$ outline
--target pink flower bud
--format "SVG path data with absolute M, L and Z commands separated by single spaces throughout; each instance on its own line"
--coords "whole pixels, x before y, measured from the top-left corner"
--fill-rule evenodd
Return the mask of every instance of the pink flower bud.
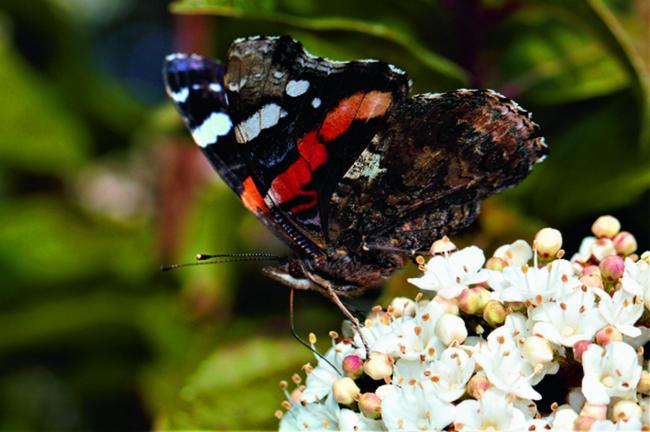
M 374 393 L 369 392 L 361 395 L 359 402 L 359 409 L 363 415 L 367 418 L 374 419 L 378 418 L 381 414 L 381 399 Z
M 597 420 L 589 416 L 579 415 L 576 419 L 572 428 L 574 431 L 585 432 L 590 430 L 592 425 L 592 424 Z
M 464 320 L 456 315 L 445 313 L 438 320 L 436 324 L 435 331 L 436 336 L 446 345 L 450 345 L 454 341 L 460 344 L 464 342 L 468 335 Z
M 622 336 L 621 332 L 614 327 L 608 325 L 603 328 L 596 333 L 595 337 L 595 341 L 602 346 L 604 346 L 613 341 L 617 341 L 618 342 L 622 340 Z
M 599 268 L 602 276 L 605 281 L 611 283 L 616 282 L 623 274 L 625 267 L 624 260 L 620 257 L 616 255 L 612 255 L 603 259 L 599 265 Z
M 583 340 L 576 342 L 573 346 L 573 355 L 575 360 L 579 362 L 581 362 L 581 360 L 582 356 L 587 349 L 591 344 L 592 342 L 588 340 Z
M 506 310 L 503 304 L 496 300 L 490 300 L 486 305 L 483 312 L 483 317 L 486 322 L 492 326 L 498 326 L 504 322 L 507 314 Z
M 603 288 L 603 283 L 601 274 L 600 270 L 598 266 L 588 266 L 583 269 L 580 279 L 580 282 L 585 285 L 589 287 L 599 288 Z
M 485 268 L 490 270 L 501 271 L 507 266 L 507 262 L 501 258 L 496 257 L 492 257 L 487 260 L 487 261 L 485 265 Z
M 650 372 L 643 370 L 637 387 L 637 392 L 638 392 L 645 395 L 650 395 Z
M 630 233 L 626 231 L 622 231 L 615 236 L 613 240 L 616 251 L 624 256 L 629 255 L 635 252 L 637 248 L 637 242 L 634 236 Z
M 354 379 L 359 378 L 363 373 L 363 359 L 358 356 L 353 354 L 345 357 L 342 362 L 342 366 L 344 374 L 348 377 Z
M 490 297 L 490 293 L 486 288 L 480 287 L 474 287 L 472 288 L 463 290 L 463 291 L 458 298 L 458 305 L 462 311 L 468 314 L 478 314 L 482 312 Z
M 608 404 L 594 404 L 586 402 L 583 406 L 579 416 L 587 416 L 595 420 L 604 420 L 607 418 L 607 414 Z
M 469 395 L 473 398 L 477 400 L 481 398 L 482 394 L 489 389 L 490 385 L 489 381 L 486 376 L 475 374 L 468 382 L 466 388 Z
M 453 242 L 451 242 L 449 238 L 445 236 L 441 239 L 435 241 L 432 245 L 430 249 L 431 254 L 434 255 L 443 253 L 447 252 L 448 253 L 458 250 L 456 246 Z
M 562 236 L 559 230 L 551 228 L 543 228 L 535 236 L 535 244 L 538 253 L 541 258 L 546 260 L 554 258 L 562 246 Z
M 604 215 L 606 216 L 601 216 L 593 223 L 592 227 L 592 231 L 596 237 L 600 238 L 604 237 L 608 238 L 612 238 L 619 232 L 621 227 L 620 223 L 616 217 L 609 215 Z
M 343 377 L 345 378 L 341 378 L 335 382 L 332 389 L 335 400 L 339 403 L 345 405 L 350 405 L 359 397 L 360 393 L 360 389 L 352 379 L 348 377 Z
M 363 367 L 365 373 L 371 378 L 375 380 L 380 380 L 392 376 L 394 360 L 389 355 L 378 352 L 371 352 Z

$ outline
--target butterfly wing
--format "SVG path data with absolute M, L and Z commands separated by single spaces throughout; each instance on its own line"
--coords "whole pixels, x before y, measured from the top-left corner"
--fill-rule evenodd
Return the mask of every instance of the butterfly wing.
M 313 56 L 305 51 L 300 43 L 288 37 L 275 38 L 252 38 L 236 41 L 230 49 L 227 72 L 225 77 L 236 139 L 257 186 L 267 206 L 281 213 L 301 233 L 321 248 L 327 247 L 327 217 L 329 213 L 329 199 L 338 181 L 355 161 L 377 132 L 384 128 L 390 111 L 404 100 L 408 91 L 408 79 L 404 73 L 377 61 L 333 62 Z
M 516 103 L 492 91 L 472 90 L 459 90 L 451 93 L 417 95 L 408 99 L 391 113 L 386 128 L 378 133 L 345 175 L 332 196 L 330 204 L 330 235 L 336 247 L 353 248 L 362 242 L 415 250 L 427 249 L 434 240 L 470 224 L 477 216 L 480 199 L 521 182 L 546 153 L 546 147 L 539 133 L 539 128 Z

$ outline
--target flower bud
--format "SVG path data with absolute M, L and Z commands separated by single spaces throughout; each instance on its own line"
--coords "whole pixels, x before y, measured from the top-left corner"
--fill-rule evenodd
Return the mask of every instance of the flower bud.
M 588 266 L 583 269 L 580 279 L 580 282 L 585 285 L 589 287 L 596 288 L 603 288 L 603 283 L 601 274 L 600 270 L 598 266 Z
M 593 223 L 592 227 L 592 231 L 596 237 L 600 238 L 604 237 L 608 238 L 612 238 L 619 232 L 621 227 L 620 223 L 616 217 L 609 215 L 604 215 L 606 216 L 601 216 Z
M 546 260 L 554 258 L 555 256 L 562 246 L 562 236 L 559 230 L 551 228 L 543 228 L 535 236 L 535 244 L 538 253 L 541 258 Z
M 558 408 L 555 412 L 553 421 L 552 425 L 554 430 L 561 431 L 569 431 L 574 429 L 574 423 L 578 416 L 576 412 L 568 405 L 563 405 Z
M 439 295 L 437 295 L 431 300 L 442 306 L 443 311 L 450 314 L 458 315 L 459 311 L 458 301 L 454 298 L 450 300 Z
M 352 379 L 348 377 L 344 377 L 336 381 L 333 386 L 333 395 L 336 401 L 341 404 L 346 405 L 350 405 L 357 399 L 360 394 L 360 389 Z
M 466 289 L 462 291 L 458 298 L 458 304 L 460 309 L 467 314 L 476 314 L 481 313 L 486 304 L 489 300 L 490 292 L 486 289 L 482 287 L 473 287 L 475 288 Z
M 374 419 L 378 418 L 381 414 L 381 401 L 379 397 L 374 393 L 369 392 L 361 395 L 359 402 L 359 409 L 363 415 L 367 418 Z
M 616 250 L 614 244 L 612 240 L 608 238 L 603 238 L 595 240 L 592 244 L 590 248 L 591 254 L 596 260 L 601 261 L 607 256 L 616 255 Z
M 496 257 L 492 257 L 487 260 L 487 261 L 485 265 L 485 268 L 490 270 L 501 271 L 508 265 L 506 261 L 501 258 Z
M 612 255 L 603 259 L 600 263 L 599 268 L 604 281 L 611 283 L 616 282 L 623 274 L 625 267 L 624 262 L 622 258 L 616 255 Z
M 638 392 L 645 395 L 650 395 L 650 371 L 644 371 L 646 370 L 642 371 L 641 376 L 639 382 L 637 386 L 637 392 Z
M 607 414 L 608 404 L 594 404 L 586 402 L 583 406 L 579 416 L 587 416 L 595 420 L 604 420 L 607 418 Z
M 483 312 L 483 317 L 486 322 L 492 326 L 497 326 L 501 324 L 505 321 L 506 315 L 506 310 L 503 304 L 496 300 L 490 300 L 486 305 Z
M 363 360 L 358 356 L 353 354 L 347 356 L 343 359 L 342 364 L 343 371 L 345 376 L 354 379 L 359 378 L 363 373 Z
M 542 337 L 538 336 L 530 336 L 525 339 L 521 352 L 523 356 L 530 364 L 534 366 L 551 362 L 553 359 L 553 350 L 549 341 Z
M 622 341 L 622 335 L 620 331 L 614 327 L 609 325 L 604 327 L 597 332 L 595 336 L 595 340 L 599 345 L 604 346 L 611 342 L 615 341 L 618 342 Z
M 611 409 L 610 420 L 616 423 L 621 420 L 626 421 L 633 419 L 641 419 L 642 414 L 642 410 L 640 406 L 635 402 L 631 400 L 621 400 L 616 402 Z
M 583 340 L 576 342 L 573 346 L 573 355 L 575 360 L 579 362 L 581 362 L 581 358 L 584 353 L 592 343 L 590 340 Z
M 413 316 L 415 313 L 415 302 L 409 298 L 403 297 L 397 297 L 392 300 L 391 305 L 393 316 L 398 318 L 402 316 Z
M 460 344 L 464 342 L 468 335 L 464 320 L 458 316 L 446 313 L 441 316 L 436 324 L 435 331 L 436 336 L 441 340 L 443 344 L 448 345 L 455 341 Z
M 637 242 L 634 236 L 630 233 L 626 231 L 622 231 L 615 236 L 613 240 L 614 246 L 617 252 L 625 256 L 631 254 L 635 252 L 637 248 Z
M 391 376 L 393 371 L 393 359 L 389 355 L 378 352 L 371 352 L 369 357 L 364 364 L 363 368 L 365 373 L 371 378 L 375 380 L 380 380 Z
M 451 242 L 449 238 L 445 236 L 441 239 L 435 241 L 432 245 L 430 249 L 431 254 L 434 255 L 443 253 L 447 252 L 448 253 L 458 250 L 456 246 L 453 242 Z
M 479 400 L 484 392 L 488 390 L 490 386 L 490 382 L 485 375 L 475 374 L 477 375 L 472 376 L 468 382 L 466 388 L 468 394 L 474 399 Z
M 568 429 L 569 430 L 577 431 L 582 432 L 590 431 L 592 424 L 597 420 L 591 417 L 583 415 L 579 415 L 575 420 L 572 428 Z

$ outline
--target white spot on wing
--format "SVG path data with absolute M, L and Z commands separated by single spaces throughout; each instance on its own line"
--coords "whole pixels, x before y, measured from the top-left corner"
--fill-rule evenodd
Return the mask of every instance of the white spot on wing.
M 189 90 L 187 87 L 183 87 L 182 89 L 177 92 L 170 91 L 169 96 L 177 103 L 185 103 L 189 95 Z
M 220 113 L 213 113 L 199 126 L 192 131 L 192 135 L 195 141 L 199 146 L 204 147 L 208 145 L 216 143 L 218 139 L 218 137 L 227 135 L 230 131 L 232 127 L 232 122 L 230 118 L 227 114 L 218 112 Z
M 222 91 L 222 86 L 218 83 L 211 83 L 209 86 L 210 91 L 215 92 L 217 93 Z
M 311 103 L 314 108 L 318 108 L 321 104 L 321 102 L 320 98 L 314 98 Z
M 381 158 L 380 154 L 371 152 L 367 149 L 365 149 L 357 160 L 350 168 L 347 172 L 344 177 L 350 179 L 355 180 L 361 177 L 367 177 L 371 180 L 381 173 L 386 171 L 386 169 L 380 167 Z
M 238 125 L 235 130 L 235 134 L 237 141 L 241 144 L 251 141 L 259 135 L 262 130 L 270 128 L 276 125 L 280 119 L 286 116 L 287 112 L 283 110 L 280 106 L 274 103 L 271 103 L 264 106 Z
M 290 80 L 287 84 L 285 89 L 287 94 L 292 97 L 296 97 L 301 95 L 305 93 L 308 89 L 310 85 L 308 81 L 304 80 Z
M 273 74 L 273 76 L 277 79 L 281 79 L 284 75 L 284 73 L 280 71 L 275 71 Z

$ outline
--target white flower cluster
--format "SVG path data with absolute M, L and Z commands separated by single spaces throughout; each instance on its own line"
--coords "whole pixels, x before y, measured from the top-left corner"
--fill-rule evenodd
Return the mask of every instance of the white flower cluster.
M 281 430 L 455 430 L 459 431 L 578 430 L 648 430 L 650 426 L 650 369 L 643 348 L 650 339 L 650 252 L 636 256 L 636 241 L 630 233 L 620 231 L 620 223 L 610 215 L 599 218 L 592 227 L 594 237 L 585 238 L 579 252 L 570 260 L 563 259 L 562 238 L 558 231 L 547 227 L 538 233 L 532 246 L 521 240 L 499 248 L 487 262 L 481 249 L 473 246 L 457 251 L 447 238 L 432 245 L 433 258 L 421 265 L 424 275 L 408 280 L 433 298 L 427 300 L 421 292 L 414 300 L 396 298 L 388 308 L 374 307 L 362 330 L 371 352 L 366 353 L 358 333 L 343 339 L 333 332 L 331 347 L 315 368 L 307 365 L 305 386 L 298 375 L 293 376 L 297 387 L 290 394 L 284 382 L 287 412 L 277 411 Z

